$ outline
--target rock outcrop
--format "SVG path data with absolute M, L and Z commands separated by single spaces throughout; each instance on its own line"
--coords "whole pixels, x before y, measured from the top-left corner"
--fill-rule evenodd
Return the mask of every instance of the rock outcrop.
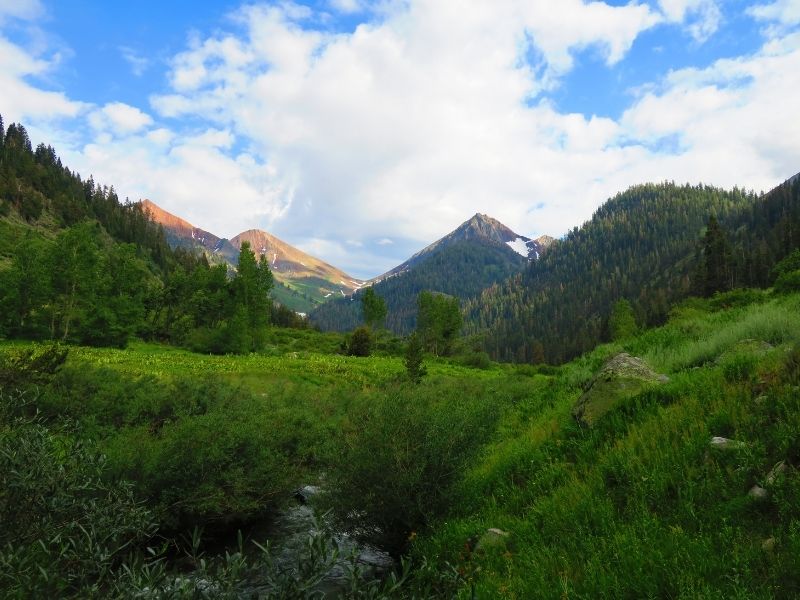
M 669 378 L 664 375 L 656 373 L 641 359 L 625 353 L 621 353 L 608 360 L 573 407 L 572 414 L 582 425 L 591 426 L 605 414 L 616 408 L 648 387 L 666 382 Z

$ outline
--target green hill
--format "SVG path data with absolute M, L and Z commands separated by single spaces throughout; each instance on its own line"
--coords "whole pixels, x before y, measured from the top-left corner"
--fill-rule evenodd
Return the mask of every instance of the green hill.
M 699 260 L 699 244 L 710 216 L 718 218 L 734 250 L 730 258 L 731 286 L 762 286 L 768 284 L 770 267 L 800 244 L 800 184 L 789 182 L 762 196 L 738 190 L 726 191 L 706 186 L 680 186 L 670 183 L 635 186 L 611 199 L 598 210 L 590 221 L 570 232 L 522 274 L 488 288 L 465 305 L 467 332 L 485 334 L 487 351 L 495 358 L 520 362 L 542 360 L 557 364 L 576 356 L 608 338 L 607 323 L 613 304 L 624 297 L 632 303 L 640 323 L 653 325 L 664 321 L 671 305 L 694 291 L 692 287 Z

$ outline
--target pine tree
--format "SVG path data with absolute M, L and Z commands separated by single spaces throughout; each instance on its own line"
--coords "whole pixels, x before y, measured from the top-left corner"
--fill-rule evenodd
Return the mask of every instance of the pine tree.
M 405 364 L 408 376 L 413 383 L 418 384 L 427 373 L 427 370 L 423 363 L 424 354 L 423 350 L 423 346 L 419 335 L 416 332 L 411 334 L 405 353 Z
M 713 214 L 709 219 L 703 242 L 703 252 L 705 284 L 704 291 L 706 296 L 710 296 L 719 291 L 728 291 L 733 287 L 732 274 L 732 250 L 726 233 Z

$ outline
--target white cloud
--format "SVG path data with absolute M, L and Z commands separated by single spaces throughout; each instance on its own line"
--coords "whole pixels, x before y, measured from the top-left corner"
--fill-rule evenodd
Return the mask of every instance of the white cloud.
M 44 8 L 39 0 L 0 0 L 0 25 L 7 18 L 12 18 L 26 20 L 33 20 L 40 17 L 44 14 Z
M 694 39 L 700 42 L 704 42 L 716 32 L 723 16 L 716 0 L 659 0 L 659 5 L 668 21 L 676 23 L 686 23 L 687 29 Z
M 0 111 L 6 122 L 17 121 L 24 122 L 28 124 L 66 117 L 75 117 L 87 106 L 83 103 L 72 101 L 62 92 L 43 90 L 27 82 L 25 77 L 45 74 L 52 68 L 56 59 L 36 58 L 5 38 L 0 37 L 0 88 L 2 92 L 0 99 Z
M 634 183 L 664 179 L 766 188 L 797 171 L 800 160 L 800 123 L 793 114 L 800 101 L 800 41 L 796 35 L 779 34 L 753 55 L 718 61 L 702 69 L 681 69 L 641 89 L 620 120 L 561 112 L 545 95 L 587 49 L 608 66 L 623 60 L 641 32 L 658 25 L 686 28 L 700 41 L 719 25 L 718 5 L 708 0 L 661 0 L 658 9 L 635 3 L 619 6 L 575 0 L 488 0 L 471 3 L 467 12 L 461 3 L 439 0 L 388 1 L 374 18 L 347 34 L 313 31 L 316 15 L 296 5 L 246 6 L 231 16 L 238 32 L 193 37 L 172 62 L 167 92 L 150 98 L 158 123 L 139 108 L 116 102 L 93 109 L 87 117 L 93 126 L 91 143 L 67 144 L 66 163 L 136 199 L 146 196 L 199 226 L 227 237 L 256 225 L 363 278 L 385 271 L 477 212 L 489 213 L 524 235 L 560 235 L 589 216 L 608 197 Z M 57 93 L 38 91 L 24 82 L 27 76 L 48 71 L 54 61 L 33 57 L 0 38 L 0 82 L 27 87 L 26 104 L 34 93 L 44 94 L 39 114 L 81 115 L 87 107 Z M 5 86 L 0 108 L 5 117 Z
M 132 73 L 137 77 L 141 77 L 150 65 L 150 60 L 141 55 L 132 48 L 125 46 L 120 46 L 119 49 L 121 55 L 126 62 L 130 65 Z
M 137 108 L 121 102 L 111 102 L 89 114 L 89 121 L 93 128 L 99 131 L 109 132 L 119 135 L 129 135 L 137 132 L 152 124 L 153 118 Z
M 762 4 L 756 5 L 747 9 L 747 13 L 759 20 L 766 21 L 774 21 L 784 25 L 795 25 L 800 23 L 800 0 L 778 0 L 768 4 Z
M 329 0 L 330 6 L 336 11 L 344 13 L 354 13 L 362 11 L 364 8 L 360 0 Z

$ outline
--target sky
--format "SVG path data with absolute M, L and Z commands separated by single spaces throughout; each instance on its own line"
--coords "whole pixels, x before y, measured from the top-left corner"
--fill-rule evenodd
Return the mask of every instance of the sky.
M 637 183 L 669 181 L 766 191 L 800 170 L 800 0 L 651 0 L 647 1 L 515 0 L 314 0 L 309 2 L 0 0 L 0 115 L 27 128 L 33 143 L 52 144 L 67 166 L 135 201 L 146 197 L 197 226 L 227 238 L 252 227 L 263 229 L 357 277 L 368 278 L 386 271 L 478 212 L 491 215 L 524 236 L 561 235 L 586 221 L 605 200 Z

